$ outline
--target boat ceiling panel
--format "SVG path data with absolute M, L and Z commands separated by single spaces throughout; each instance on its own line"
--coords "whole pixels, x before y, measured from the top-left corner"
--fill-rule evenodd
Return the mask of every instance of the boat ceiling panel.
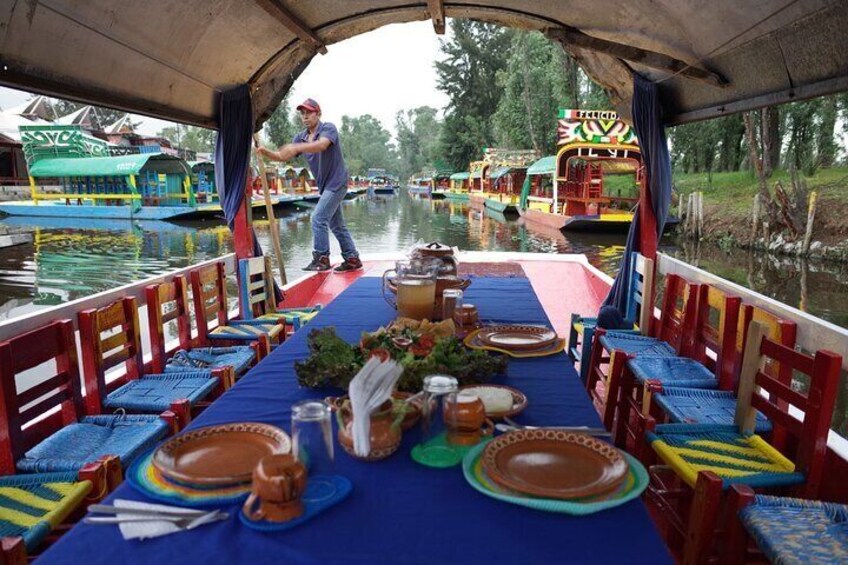
M 294 29 L 268 13 L 280 5 L 303 23 L 303 28 L 329 46 L 388 24 L 429 19 L 426 1 L 370 0 L 295 2 L 291 0 L 160 0 L 156 3 L 103 0 L 41 0 L 34 2 L 0 1 L 0 84 L 200 125 L 215 126 L 218 95 L 229 87 L 248 82 L 254 87 L 257 125 L 266 119 L 321 46 L 300 38 Z M 715 0 L 707 4 L 693 0 L 478 0 L 472 3 L 444 1 L 448 18 L 466 17 L 527 29 L 567 28 L 594 38 L 658 53 L 721 75 L 728 83 L 724 88 L 662 69 L 569 43 L 564 45 L 596 81 L 605 86 L 624 117 L 629 114 L 632 69 L 659 81 L 668 123 L 692 121 L 750 108 L 848 89 L 848 53 L 843 44 L 848 26 L 848 0 L 758 0 L 754 2 Z

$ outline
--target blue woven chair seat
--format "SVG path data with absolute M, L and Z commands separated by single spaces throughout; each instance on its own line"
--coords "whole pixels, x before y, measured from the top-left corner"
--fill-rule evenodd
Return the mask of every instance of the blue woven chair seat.
M 731 391 L 725 391 L 690 388 L 664 387 L 662 392 L 653 395 L 653 400 L 668 415 L 670 422 L 690 424 L 704 424 L 733 425 L 737 401 L 735 394 Z M 761 413 L 757 411 L 756 416 L 755 433 L 766 434 L 772 430 L 772 423 Z
M 771 563 L 778 564 L 797 564 L 802 565 L 840 563 L 848 563 L 848 506 L 825 502 L 758 495 L 755 499 L 755 503 L 744 508 L 740 513 L 742 523 Z
M 187 399 L 192 406 L 210 394 L 218 384 L 218 379 L 211 376 L 211 370 L 190 372 L 170 373 L 155 375 L 146 375 L 139 379 L 132 380 L 109 394 L 104 401 L 104 406 L 112 410 L 120 408 L 135 411 L 161 412 L 170 408 L 171 402 L 182 399 Z
M 231 347 L 220 347 L 198 348 L 190 350 L 179 350 L 168 361 L 165 368 L 165 373 L 180 373 L 200 369 L 214 369 L 232 366 L 235 373 L 238 376 L 246 372 L 255 358 L 255 352 L 250 346 L 235 346 Z
M 39 473 L 61 471 L 77 471 L 87 463 L 93 462 L 105 455 L 114 455 L 119 457 L 123 466 L 128 466 L 137 456 L 151 448 L 168 433 L 168 424 L 156 415 L 99 415 L 85 417 L 78 422 L 65 426 L 32 448 L 15 465 L 21 473 Z
M 667 384 L 679 387 L 713 389 L 718 387 L 718 382 L 714 374 L 699 362 L 685 357 L 675 357 L 644 355 L 640 355 L 627 361 L 627 365 L 639 382 L 643 384 L 648 381 L 658 382 L 664 386 Z
M 600 338 L 601 345 L 609 351 L 622 351 L 630 355 L 674 356 L 678 355 L 673 347 L 666 342 L 650 337 L 637 334 L 630 334 L 615 332 L 608 332 Z
M 50 532 L 55 527 L 62 523 L 80 504 L 93 487 L 90 481 L 78 481 L 76 472 L 57 472 L 28 475 L 17 475 L 0 477 L 0 537 L 22 537 L 28 552 L 33 552 Z
M 736 426 L 697 424 L 664 424 L 656 427 L 655 432 L 647 432 L 646 438 L 656 453 L 668 465 L 690 486 L 694 489 L 699 471 L 712 471 L 721 478 L 725 489 L 734 484 L 746 484 L 754 488 L 789 486 L 803 483 L 804 475 L 795 471 L 794 464 L 757 434 L 743 435 Z

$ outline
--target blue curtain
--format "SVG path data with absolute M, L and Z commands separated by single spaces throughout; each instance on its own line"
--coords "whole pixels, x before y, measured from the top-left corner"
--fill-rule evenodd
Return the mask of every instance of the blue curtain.
M 245 84 L 223 92 L 220 97 L 219 114 L 219 128 L 216 141 L 214 164 L 216 185 L 219 195 L 219 200 L 229 227 L 233 230 L 235 218 L 244 199 L 247 183 L 247 174 L 249 170 L 254 121 L 251 97 L 249 87 Z M 253 238 L 254 256 L 262 256 L 263 252 L 254 231 Z M 278 303 L 283 296 L 275 281 L 274 288 Z
M 632 113 L 633 125 L 638 138 L 643 161 L 647 170 L 651 192 L 651 205 L 656 217 L 658 240 L 663 232 L 671 201 L 671 163 L 665 131 L 662 121 L 662 113 L 656 84 L 634 73 L 634 92 L 632 102 Z M 631 253 L 640 250 L 639 230 L 640 226 L 638 206 L 627 237 L 625 250 L 618 274 L 604 304 L 614 306 L 624 315 L 626 311 L 627 291 L 629 287 L 629 275 L 631 267 Z

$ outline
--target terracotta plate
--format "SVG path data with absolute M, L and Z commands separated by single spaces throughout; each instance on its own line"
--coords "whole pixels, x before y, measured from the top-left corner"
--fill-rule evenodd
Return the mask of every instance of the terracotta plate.
M 467 391 L 477 395 L 485 404 L 487 417 L 497 419 L 515 416 L 525 409 L 528 403 L 526 395 L 517 389 L 504 385 L 486 384 L 484 385 L 467 385 L 460 387 L 460 390 Z M 509 408 L 504 410 L 492 409 L 487 401 L 487 397 L 493 397 L 499 394 L 508 395 L 511 397 L 511 404 Z
M 484 450 L 482 461 L 485 470 L 493 480 L 502 486 L 525 494 L 566 500 L 591 496 L 613 490 L 625 479 L 629 466 L 619 451 L 610 444 L 588 435 L 558 430 L 535 429 L 509 432 L 494 439 Z
M 175 437 L 160 446 L 153 455 L 152 464 L 165 478 L 188 485 L 213 486 L 231 485 L 250 482 L 252 478 L 252 472 L 261 458 L 267 455 L 291 452 L 291 439 L 283 430 L 266 424 L 254 423 L 235 423 L 197 429 Z
M 478 335 L 481 342 L 488 346 L 506 350 L 519 351 L 540 349 L 549 345 L 556 341 L 557 337 L 556 332 L 548 328 L 538 326 L 516 325 L 504 325 L 483 328 Z

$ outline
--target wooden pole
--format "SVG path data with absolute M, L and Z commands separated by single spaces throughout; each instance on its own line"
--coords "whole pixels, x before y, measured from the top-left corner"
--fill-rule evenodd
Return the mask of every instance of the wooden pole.
M 698 220 L 698 231 L 697 235 L 700 240 L 703 234 L 704 208 L 703 199 L 703 192 L 698 191 L 698 212 L 697 216 Z
M 817 192 L 813 191 L 810 195 L 807 222 L 805 235 L 803 245 L 803 250 L 804 254 L 808 253 L 810 248 L 817 202 Z
M 265 203 L 266 211 L 269 222 L 269 228 L 276 258 L 277 266 L 280 272 L 281 282 L 283 286 L 287 284 L 287 280 L 282 253 L 279 229 L 274 213 L 267 182 L 266 170 L 263 158 L 257 154 L 256 156 Z M 254 143 L 255 147 L 259 148 L 259 141 L 258 134 L 254 134 Z
M 755 194 L 753 198 L 752 215 L 752 224 L 750 242 L 751 247 L 755 246 L 756 239 L 759 220 L 759 214 L 760 210 L 759 201 L 759 194 Z

